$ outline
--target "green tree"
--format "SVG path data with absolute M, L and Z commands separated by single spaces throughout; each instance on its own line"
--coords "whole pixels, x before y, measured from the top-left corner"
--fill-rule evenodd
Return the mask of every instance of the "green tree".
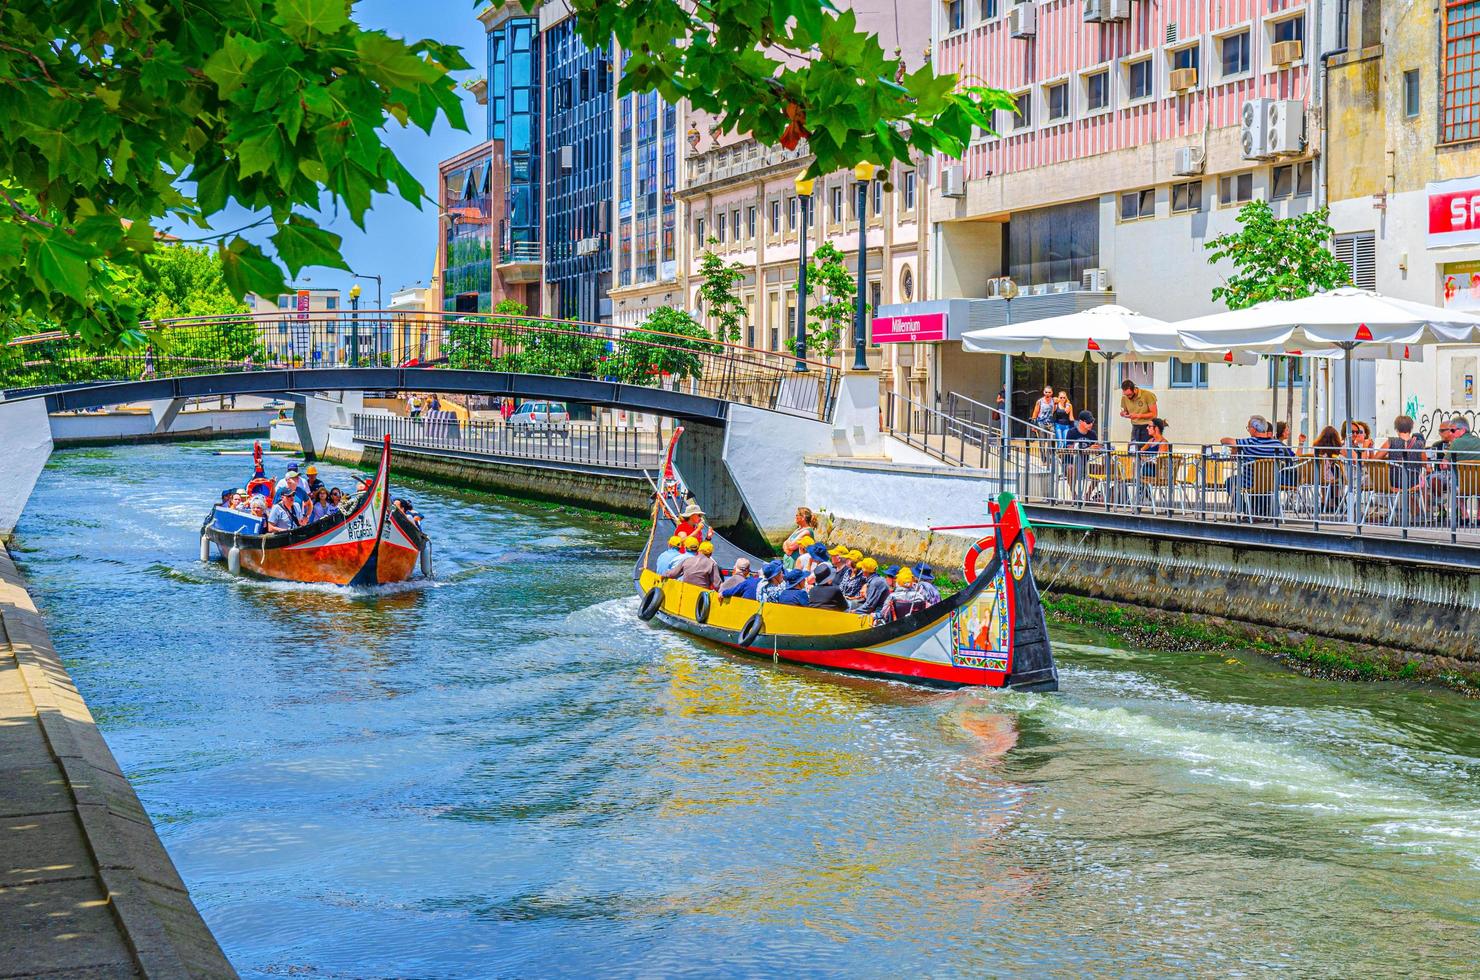
M 745 276 L 744 269 L 738 262 L 726 263 L 710 248 L 706 248 L 700 256 L 700 296 L 704 312 L 714 320 L 716 340 L 738 342 L 741 336 L 741 323 L 746 315 L 736 289 Z M 717 239 L 710 238 L 706 244 L 711 246 L 717 243 Z
M 474 370 L 509 369 L 496 367 L 506 347 L 512 346 L 527 313 L 527 306 L 512 299 L 503 299 L 496 304 L 493 311 L 495 319 L 471 315 L 456 320 L 449 326 L 445 345 L 446 357 L 449 367 Z
M 129 270 L 142 274 L 161 222 L 198 228 L 217 248 L 231 293 L 276 295 L 284 289 L 283 266 L 291 276 L 310 264 L 346 269 L 338 236 L 324 229 L 306 212 L 342 208 L 360 226 L 374 194 L 394 191 L 414 203 L 424 198 L 421 186 L 381 141 L 389 122 L 430 131 L 440 115 L 465 129 L 458 93 L 448 71 L 469 67 L 456 48 L 428 40 L 404 41 L 357 25 L 345 0 L 231 0 L 216 4 L 115 0 L 102 3 L 7 3 L 0 9 L 0 279 L 0 338 L 56 325 L 94 345 L 144 344 L 135 328 L 142 315 L 138 293 L 127 288 Z M 210 224 L 231 206 L 247 209 L 270 234 L 277 261 L 236 231 L 212 233 Z
M 664 375 L 679 379 L 698 379 L 703 377 L 704 355 L 718 353 L 721 348 L 709 336 L 705 328 L 686 312 L 666 305 L 654 310 L 640 329 L 623 334 L 611 359 L 609 375 L 625 383 L 647 386 L 657 386 Z
M 847 267 L 843 253 L 830 242 L 825 242 L 815 250 L 807 265 L 808 319 L 808 343 L 823 353 L 824 359 L 830 358 L 837 353 L 841 339 L 854 320 L 857 285 L 853 274 Z
M 1237 217 L 1241 229 L 1217 237 L 1205 244 L 1211 264 L 1225 259 L 1233 264 L 1235 272 L 1211 292 L 1213 300 L 1221 300 L 1231 309 L 1240 309 L 1268 300 L 1302 298 L 1316 291 L 1350 284 L 1350 269 L 1334 256 L 1328 245 L 1333 239 L 1328 207 L 1283 219 L 1277 218 L 1268 203 L 1256 200 L 1242 206 Z M 1294 423 L 1295 358 L 1285 357 L 1275 364 L 1286 386 L 1286 421 Z
M 1217 237 L 1206 243 L 1210 264 L 1226 260 L 1234 265 L 1234 273 L 1212 291 L 1212 299 L 1222 301 L 1231 309 L 1240 309 L 1266 300 L 1302 298 L 1316 291 L 1350 284 L 1350 271 L 1328 248 L 1333 236 L 1327 208 L 1283 219 L 1277 218 L 1268 203 L 1255 200 L 1243 206 L 1237 216 L 1241 229 Z
M 976 125 L 992 132 L 995 110 L 1014 107 L 1007 94 L 950 74 L 937 75 L 929 63 L 910 73 L 900 58 L 887 56 L 877 35 L 860 32 L 852 10 L 841 10 L 824 0 L 569 0 L 583 41 L 594 47 L 614 38 L 628 56 L 619 92 L 657 92 L 671 104 L 686 100 L 693 108 L 716 117 L 722 131 L 750 133 L 762 144 L 795 147 L 804 137 L 814 158 L 808 173 L 816 177 L 866 161 L 882 165 L 910 160 L 913 153 L 960 156 Z M 517 0 L 528 11 L 539 0 Z M 516 1 L 494 0 L 496 8 Z
M 166 245 L 147 255 L 137 270 L 131 270 L 131 288 L 136 295 L 131 298 L 147 320 L 238 314 L 249 312 L 246 304 L 234 294 L 226 283 L 220 256 L 212 250 L 185 245 Z

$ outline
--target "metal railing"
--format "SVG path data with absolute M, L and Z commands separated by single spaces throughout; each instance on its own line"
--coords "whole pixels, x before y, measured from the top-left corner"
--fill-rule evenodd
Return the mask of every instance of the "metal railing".
M 145 324 L 127 348 L 101 350 L 60 331 L 22 338 L 0 346 L 0 390 L 22 390 L 98 382 L 130 381 L 263 370 L 362 367 L 440 367 L 590 379 L 670 390 L 820 419 L 831 418 L 839 387 L 839 369 L 820 361 L 801 361 L 790 351 L 768 351 L 710 339 L 616 325 L 508 315 L 431 312 L 337 311 L 179 319 Z
M 1419 450 L 1404 459 L 1399 452 L 1378 460 L 1363 450 L 1316 455 L 1253 456 L 1225 446 L 1175 447 L 1160 453 L 1113 447 L 1075 449 L 1055 440 L 1014 440 L 1009 473 L 1021 498 L 1029 503 L 1215 522 L 1255 523 L 1348 534 L 1393 536 L 1480 546 L 1480 460 L 1422 459 Z
M 980 468 L 996 467 L 1001 459 L 999 433 L 984 426 L 957 418 L 891 391 L 887 393 L 883 418 L 884 428 L 905 444 L 952 465 Z
M 500 264 L 523 263 L 537 263 L 543 261 L 543 250 L 541 244 L 536 242 L 516 242 L 502 247 L 500 253 Z
M 578 423 L 511 424 L 492 420 L 459 420 L 450 412 L 412 418 L 389 415 L 356 413 L 353 417 L 353 435 L 357 441 L 379 444 L 388 433 L 394 447 L 454 452 L 498 459 L 532 460 L 617 469 L 656 470 L 661 465 L 663 451 L 662 434 L 652 430 Z
M 987 405 L 960 393 L 951 392 L 946 395 L 944 411 L 946 415 L 1000 433 L 1006 415 L 1002 409 Z M 1052 429 L 1046 428 L 1026 419 L 1011 417 L 1011 437 L 1051 438 L 1055 435 Z

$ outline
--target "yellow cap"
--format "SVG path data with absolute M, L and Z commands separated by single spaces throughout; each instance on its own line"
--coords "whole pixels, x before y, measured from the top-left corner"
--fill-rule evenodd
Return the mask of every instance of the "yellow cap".
M 857 564 L 861 571 L 868 573 L 876 572 L 878 568 L 878 564 L 876 560 L 872 558 L 866 558 Z
M 909 585 L 913 583 L 915 579 L 912 569 L 907 567 L 901 569 L 896 578 L 896 582 L 901 585 Z
M 847 554 L 848 559 L 856 563 L 862 560 L 863 556 L 861 552 L 855 549 L 856 550 L 850 550 Z
M 316 475 L 318 471 L 315 465 L 309 465 L 306 470 L 307 475 Z
M 684 548 L 689 551 L 697 551 L 700 543 L 700 540 L 696 537 L 690 536 L 684 540 Z
M 848 549 L 844 546 L 838 545 L 828 551 L 829 556 L 834 557 L 842 556 L 848 554 Z
M 669 547 L 677 548 L 681 546 L 684 540 L 678 535 L 673 535 L 668 540 Z
M 698 549 L 701 554 L 708 555 L 712 555 L 714 551 L 713 543 L 707 540 L 700 543 Z
M 812 546 L 817 542 L 810 536 L 804 536 L 797 542 L 799 547 L 804 548 L 808 548 Z

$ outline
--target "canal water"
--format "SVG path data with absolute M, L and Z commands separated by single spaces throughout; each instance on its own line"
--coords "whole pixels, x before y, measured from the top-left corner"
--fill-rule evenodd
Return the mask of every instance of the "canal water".
M 226 443 L 74 450 L 55 453 L 26 512 L 16 552 L 68 665 L 226 954 L 245 977 L 470 977 L 542 974 L 1130 974 L 1455 975 L 1474 971 L 1480 944 L 1480 707 L 1444 691 L 1306 680 L 1251 656 L 1141 651 L 1083 630 L 1056 632 L 1064 689 L 1056 695 L 945 693 L 740 659 L 637 621 L 629 571 L 641 539 L 631 528 L 469 493 L 405 483 L 437 544 L 436 581 L 373 594 L 237 580 L 197 561 L 197 534 L 209 497 L 246 479 L 249 459 L 211 454 Z M 330 484 L 349 485 L 351 471 L 327 465 Z

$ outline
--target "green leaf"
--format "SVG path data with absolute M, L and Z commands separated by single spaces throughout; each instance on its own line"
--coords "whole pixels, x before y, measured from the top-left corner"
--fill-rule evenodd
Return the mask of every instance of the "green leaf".
M 31 267 L 32 279 L 43 289 L 54 289 L 79 302 L 87 302 L 90 276 L 88 263 L 89 253 L 72 242 L 69 236 L 59 230 L 52 230 L 46 236 L 34 241 L 27 257 Z
M 243 88 L 249 80 L 252 68 L 266 49 L 266 44 L 238 34 L 232 34 L 226 38 L 224 45 L 206 60 L 203 69 L 206 76 L 216 83 L 221 95 L 226 98 Z
M 279 256 L 287 267 L 290 275 L 296 277 L 303 268 L 309 266 L 321 266 L 351 271 L 340 253 L 341 236 L 320 228 L 310 220 L 294 214 L 271 238 Z
M 277 0 L 274 22 L 282 25 L 295 37 L 306 40 L 316 33 L 321 35 L 334 34 L 349 25 L 348 4 L 343 0 Z
M 240 297 L 249 292 L 267 296 L 275 296 L 286 290 L 287 286 L 281 268 L 256 245 L 238 236 L 227 245 L 223 245 L 218 251 L 225 283 L 234 296 Z

